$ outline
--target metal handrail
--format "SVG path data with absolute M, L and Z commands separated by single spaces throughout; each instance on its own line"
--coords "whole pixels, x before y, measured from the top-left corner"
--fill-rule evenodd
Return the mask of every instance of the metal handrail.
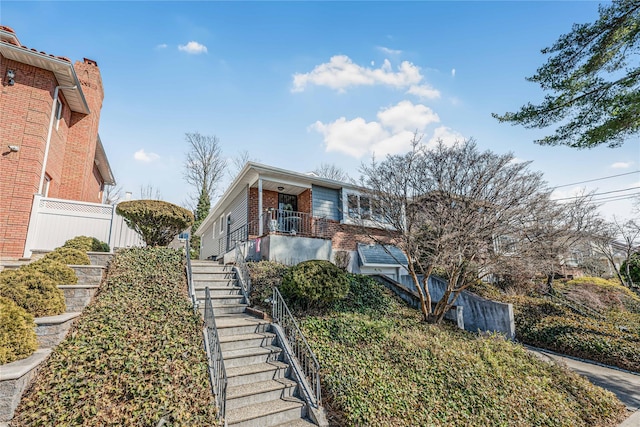
M 293 353 L 292 355 L 298 362 L 299 367 L 303 372 L 295 372 L 299 377 L 304 378 L 310 383 L 313 390 L 307 390 L 306 387 L 301 387 L 306 396 L 307 401 L 317 408 L 321 406 L 320 366 L 315 355 L 309 346 L 307 341 L 281 295 L 278 289 L 274 286 L 272 299 L 273 309 L 272 314 L 273 322 L 279 325 L 282 329 Z M 293 369 L 298 370 L 294 363 Z
M 249 299 L 251 285 L 250 278 L 249 270 L 246 262 L 245 257 L 240 244 L 235 244 L 235 263 L 234 268 L 236 271 L 240 284 L 245 299 L 246 304 L 250 305 L 250 297 Z
M 191 300 L 194 313 L 197 313 L 198 309 L 198 305 L 193 282 L 193 278 L 191 262 L 190 249 L 190 234 L 187 234 L 186 243 L 185 250 L 186 248 L 186 269 L 188 289 L 188 293 Z
M 209 374 L 212 392 L 215 397 L 218 410 L 218 420 L 224 420 L 226 412 L 226 394 L 228 381 L 225 367 L 218 333 L 216 325 L 214 312 L 210 294 L 210 290 L 207 286 L 205 289 L 205 303 L 204 318 L 205 326 L 204 331 L 205 343 L 205 347 L 207 354 L 209 369 Z

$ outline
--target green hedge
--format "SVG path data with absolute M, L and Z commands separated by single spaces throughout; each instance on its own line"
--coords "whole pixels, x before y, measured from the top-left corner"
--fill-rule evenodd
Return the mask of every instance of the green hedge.
M 283 275 L 288 271 L 289 267 L 283 264 L 273 261 L 261 261 L 259 262 L 250 262 L 247 264 L 249 269 L 251 284 L 251 291 L 250 300 L 254 306 L 261 309 L 270 314 L 272 306 L 264 301 L 272 297 L 273 292 L 272 288 L 281 286 Z
M 194 223 L 194 216 L 192 212 L 179 206 L 164 201 L 156 200 L 133 200 L 131 201 L 122 202 L 117 205 L 117 213 L 123 216 L 128 226 L 140 234 L 140 235 L 148 246 L 166 246 L 181 232 Z
M 280 288 L 282 295 L 292 306 L 306 310 L 311 308 L 316 309 L 321 309 L 345 297 L 349 290 L 349 279 L 347 273 L 328 261 L 312 260 L 299 263 L 291 268 L 284 274 Z
M 39 317 L 57 315 L 65 312 L 66 308 L 63 291 L 57 288 L 56 283 L 48 276 L 38 271 L 22 268 L 15 270 L 3 270 L 0 274 L 0 296 L 8 298 L 12 300 L 19 306 L 35 317 Z
M 20 270 L 29 271 L 33 271 L 42 273 L 49 277 L 53 281 L 55 285 L 69 285 L 76 284 L 78 279 L 73 269 L 67 265 L 54 259 L 43 258 L 21 267 Z
M 90 259 L 86 252 L 82 250 L 69 247 L 60 247 L 45 255 L 43 259 L 56 261 L 66 265 L 90 265 L 91 263 Z
M 11 299 L 0 296 L 0 364 L 8 363 L 28 357 L 37 349 L 37 340 L 35 332 L 35 325 L 33 317 L 25 310 L 17 305 Z
M 202 341 L 202 319 L 194 314 L 187 297 L 183 253 L 165 248 L 136 248 L 119 251 L 111 263 L 100 291 L 65 340 L 54 350 L 34 384 L 22 399 L 12 426 L 157 426 L 161 419 L 168 421 L 164 426 L 215 426 L 215 407 L 209 386 L 207 363 Z
M 87 252 L 111 252 L 108 244 L 94 237 L 86 236 L 77 236 L 73 238 L 66 241 L 63 245 L 63 247 L 70 248 L 78 249 Z

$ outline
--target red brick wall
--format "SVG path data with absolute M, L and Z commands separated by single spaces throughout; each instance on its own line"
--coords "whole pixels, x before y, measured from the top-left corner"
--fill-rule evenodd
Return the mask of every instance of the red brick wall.
M 93 202 L 100 202 L 98 194 L 100 185 L 93 177 L 93 170 L 98 131 L 100 112 L 104 95 L 100 73 L 98 67 L 90 60 L 83 63 L 77 61 L 74 66 L 91 113 L 87 115 L 76 113 L 71 114 L 71 122 L 63 164 L 63 178 L 60 188 L 60 198 Z
M 298 195 L 298 211 L 301 212 L 311 214 L 312 212 L 312 193 L 311 189 L 308 189 Z
M 10 60 L 2 57 L 0 61 L 0 76 L 2 83 L 0 92 L 0 258 L 18 258 L 22 256 L 27 233 L 33 197 L 38 192 L 55 87 L 57 82 L 52 72 Z M 56 130 L 55 121 L 52 132 L 46 172 L 51 178 L 49 197 L 53 197 L 96 202 L 100 201 L 98 194 L 101 183 L 94 178 L 93 170 L 99 118 L 103 95 L 102 84 L 97 66 L 90 64 L 76 64 L 75 68 L 91 111 L 88 116 L 70 112 L 62 93 L 58 94 L 64 105 L 62 118 Z M 14 86 L 7 86 L 5 79 L 7 69 L 14 70 L 16 74 Z M 8 145 L 19 146 L 19 152 L 9 152 Z

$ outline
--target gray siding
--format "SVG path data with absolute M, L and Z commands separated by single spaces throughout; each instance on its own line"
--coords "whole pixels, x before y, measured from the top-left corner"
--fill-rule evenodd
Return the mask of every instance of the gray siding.
M 340 201 L 340 191 L 336 189 L 332 189 L 314 185 L 312 187 L 312 208 L 314 217 L 324 218 L 338 221 L 341 220 Z
M 232 232 L 242 226 L 247 224 L 248 214 L 248 192 L 245 188 L 245 190 L 235 198 L 231 204 L 230 208 L 225 214 L 231 213 L 231 230 Z

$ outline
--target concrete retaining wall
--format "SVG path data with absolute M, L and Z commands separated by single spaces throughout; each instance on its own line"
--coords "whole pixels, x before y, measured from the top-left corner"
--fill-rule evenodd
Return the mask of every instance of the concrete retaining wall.
M 463 291 L 456 300 L 454 304 L 464 307 L 464 317 L 465 329 L 474 332 L 482 331 L 485 332 L 498 332 L 510 339 L 515 339 L 515 324 L 512 304 L 503 303 L 486 299 L 467 291 Z M 441 279 L 435 276 L 431 276 L 428 282 L 429 290 L 433 300 L 438 301 L 443 297 L 446 287 L 446 283 Z M 412 281 L 405 275 L 402 283 L 411 289 L 415 289 Z
M 293 236 L 277 235 L 268 235 L 256 240 L 253 246 L 254 254 L 254 259 L 277 261 L 289 265 L 294 265 L 300 262 L 311 260 L 330 260 L 332 252 L 331 240 Z
M 403 300 L 409 304 L 413 308 L 419 309 L 420 305 L 420 297 L 416 291 L 408 288 L 397 282 L 385 276 L 377 275 L 370 276 L 392 291 Z M 445 315 L 444 318 L 453 321 L 461 329 L 465 329 L 464 307 L 455 304 Z M 436 304 L 432 303 L 432 308 Z
M 30 357 L 7 364 L 0 365 L 0 422 L 6 422 L 11 420 L 18 405 L 21 399 L 23 391 L 27 388 L 35 376 L 41 363 L 46 360 L 51 352 L 51 349 L 40 349 L 30 356 Z

